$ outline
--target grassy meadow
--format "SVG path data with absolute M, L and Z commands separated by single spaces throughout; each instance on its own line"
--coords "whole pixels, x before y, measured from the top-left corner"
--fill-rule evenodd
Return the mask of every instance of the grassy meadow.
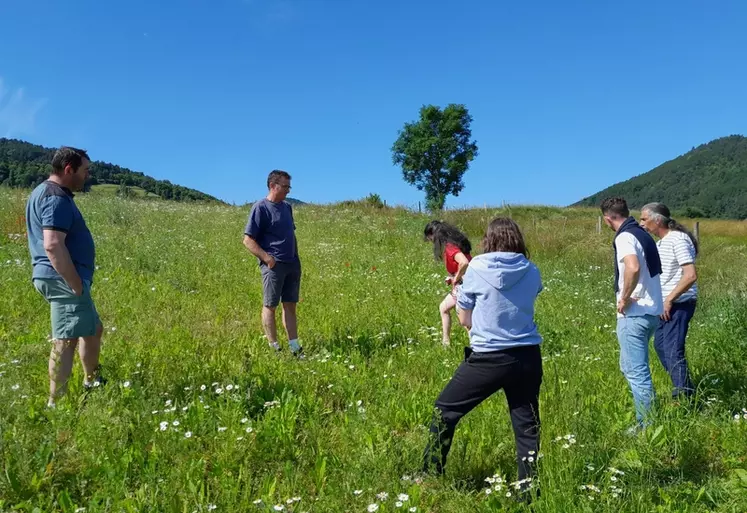
M 442 349 L 438 305 L 446 292 L 443 265 L 435 262 L 421 232 L 429 217 L 399 209 L 375 209 L 358 206 L 308 206 L 295 209 L 303 271 L 299 320 L 300 337 L 309 357 L 303 362 L 270 353 L 260 325 L 261 287 L 257 262 L 240 244 L 248 209 L 80 194 L 76 199 L 96 240 L 98 268 L 92 293 L 105 326 L 102 361 L 108 384 L 84 397 L 78 358 L 67 396 L 55 410 L 46 410 L 49 309 L 33 287 L 23 217 L 27 191 L 0 191 L 0 511 L 48 512 L 339 512 L 390 511 L 449 512 L 530 511 L 530 507 L 515 502 L 510 483 L 516 480 L 513 437 L 504 397 L 500 392 L 473 411 L 459 424 L 444 478 L 419 475 L 433 403 L 461 359 L 467 336 L 455 323 L 452 347 Z M 747 222 L 701 221 L 702 254 L 698 263 L 701 298 L 687 342 L 691 368 L 699 390 L 695 406 L 674 404 L 669 395 L 672 384 L 650 348 L 658 402 L 653 427 L 637 437 L 625 433 L 635 420 L 631 395 L 619 368 L 612 286 L 612 232 L 596 233 L 597 211 L 527 207 L 446 212 L 445 217 L 467 231 L 476 247 L 490 218 L 510 214 L 522 227 L 546 287 L 537 304 L 537 321 L 543 338 L 544 376 L 541 395 L 542 436 L 539 481 L 543 495 L 530 506 L 535 512 L 746 512 L 747 500 Z M 504 483 L 485 481 L 496 474 Z

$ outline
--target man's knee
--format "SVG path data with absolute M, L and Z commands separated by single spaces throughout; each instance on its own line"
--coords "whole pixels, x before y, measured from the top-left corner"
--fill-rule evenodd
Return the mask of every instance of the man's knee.
M 442 404 L 437 401 L 435 407 L 434 415 L 439 419 L 441 425 L 447 427 L 454 427 L 464 415 L 461 412 L 453 410 Z

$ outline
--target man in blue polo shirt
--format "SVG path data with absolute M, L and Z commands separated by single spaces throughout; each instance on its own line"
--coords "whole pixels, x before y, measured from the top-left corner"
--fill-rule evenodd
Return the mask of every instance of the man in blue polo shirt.
M 103 328 L 90 293 L 95 267 L 95 248 L 92 236 L 74 201 L 73 191 L 82 190 L 89 173 L 90 159 L 84 150 L 61 146 L 52 159 L 52 173 L 48 179 L 34 189 L 27 202 L 26 211 L 27 234 L 33 269 L 32 280 L 35 287 L 50 304 L 53 346 L 49 361 L 50 390 L 48 406 L 55 407 L 56 399 L 65 394 L 67 382 L 71 374 L 76 345 L 80 338 L 79 353 L 85 374 L 84 387 L 88 389 L 102 384 L 106 381 L 100 376 L 99 361 L 101 339 Z
M 291 188 L 290 183 L 291 177 L 286 171 L 274 170 L 269 175 L 267 181 L 268 192 L 267 197 L 253 204 L 244 232 L 244 246 L 258 259 L 263 283 L 263 298 L 262 321 L 265 333 L 272 348 L 279 352 L 275 315 L 278 304 L 282 301 L 283 311 L 283 320 L 289 341 L 290 350 L 295 356 L 303 357 L 302 349 L 298 341 L 296 307 L 299 297 L 301 274 L 301 265 L 298 252 L 292 208 L 285 200 Z

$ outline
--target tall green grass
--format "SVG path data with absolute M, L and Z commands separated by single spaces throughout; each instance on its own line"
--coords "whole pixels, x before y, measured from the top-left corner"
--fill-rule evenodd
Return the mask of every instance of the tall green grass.
M 102 360 L 110 384 L 85 396 L 78 362 L 67 395 L 56 410 L 46 411 L 49 310 L 31 285 L 29 257 L 22 226 L 24 195 L 3 189 L 0 193 L 0 502 L 0 511 L 273 511 L 316 512 L 377 511 L 530 511 L 509 497 L 510 487 L 484 481 L 496 474 L 509 483 L 516 479 L 512 433 L 502 392 L 482 404 L 460 423 L 445 478 L 422 477 L 419 470 L 434 400 L 460 361 L 467 335 L 455 326 L 453 347 L 442 349 L 437 306 L 444 294 L 443 272 L 421 234 L 428 217 L 402 210 L 355 205 L 295 208 L 304 276 L 299 313 L 301 339 L 310 358 L 303 362 L 270 353 L 263 338 L 259 318 L 261 295 L 257 263 L 241 244 L 247 209 L 78 195 L 77 200 L 97 241 L 97 271 L 93 293 L 106 330 Z M 546 286 L 538 301 L 537 321 L 542 334 L 545 375 L 541 393 L 542 441 L 539 477 L 542 495 L 532 506 L 537 512 L 747 511 L 747 418 L 734 419 L 747 407 L 747 275 L 744 270 L 747 242 L 742 223 L 701 223 L 702 255 L 698 264 L 702 295 L 688 341 L 690 364 L 699 389 L 695 407 L 673 404 L 667 376 L 651 351 L 658 400 L 654 427 L 636 438 L 624 434 L 634 419 L 631 395 L 619 370 L 611 280 L 611 232 L 596 233 L 596 210 L 512 208 L 447 212 L 444 217 L 466 229 L 476 246 L 489 219 L 509 214 L 521 224 Z

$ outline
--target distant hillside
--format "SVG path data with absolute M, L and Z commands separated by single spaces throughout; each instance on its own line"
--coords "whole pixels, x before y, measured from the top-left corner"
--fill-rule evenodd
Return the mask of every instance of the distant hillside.
M 305 202 L 300 200 L 288 197 L 285 201 L 292 205 L 293 206 L 303 206 L 309 204 Z
M 36 186 L 49 176 L 51 169 L 51 160 L 56 150 L 14 139 L 0 138 L 0 185 L 30 188 Z M 106 184 L 129 188 L 142 189 L 144 193 L 135 195 L 146 196 L 157 196 L 166 200 L 187 201 L 195 200 L 221 202 L 217 198 L 193 189 L 174 184 L 167 180 L 158 180 L 139 172 L 101 161 L 92 161 L 90 169 L 90 178 L 86 185 L 86 191 L 93 186 Z
M 665 163 L 646 173 L 616 184 L 578 202 L 572 206 L 598 206 L 602 199 L 609 196 L 623 196 L 632 208 L 639 208 L 648 202 L 659 201 L 665 203 L 671 209 L 693 217 L 707 217 L 747 219 L 747 136 L 733 135 L 717 139 L 693 149 L 689 152 Z

